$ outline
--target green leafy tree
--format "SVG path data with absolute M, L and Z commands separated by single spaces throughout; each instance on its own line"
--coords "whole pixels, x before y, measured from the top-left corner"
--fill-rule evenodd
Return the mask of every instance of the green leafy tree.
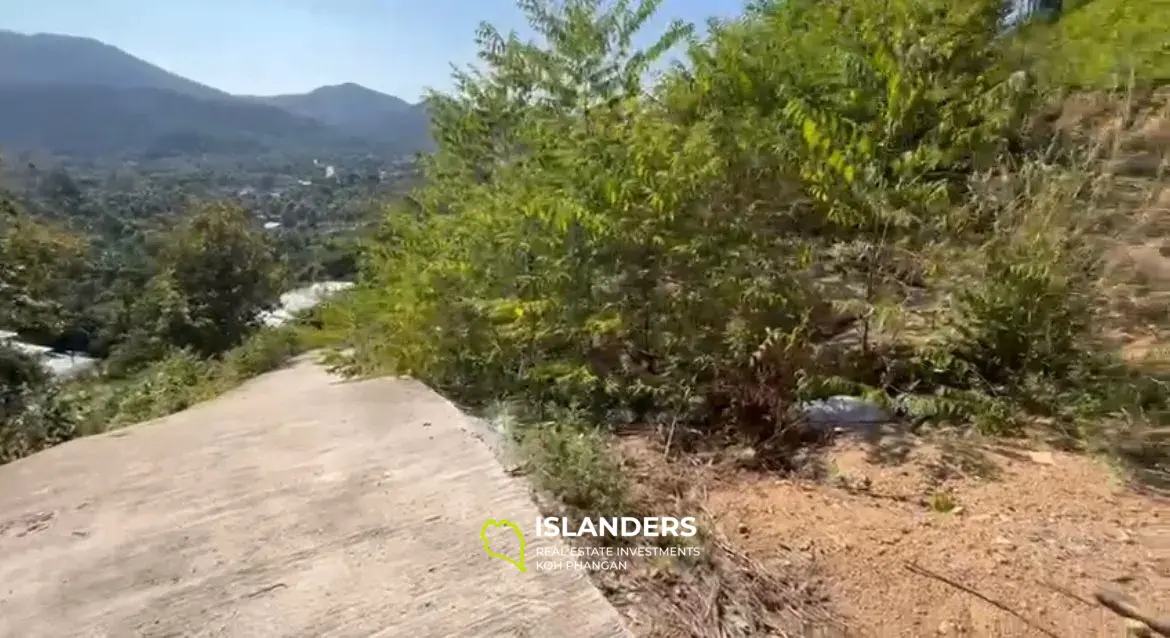
M 76 437 L 76 425 L 72 415 L 58 397 L 58 388 L 48 372 L 35 358 L 6 343 L 0 343 L 0 465 Z
M 33 330 L 57 324 L 61 318 L 61 302 L 73 276 L 84 263 L 85 244 L 77 238 L 59 229 L 35 222 L 4 192 L 0 191 L 0 329 Z M 35 358 L 7 342 L 0 341 L 0 463 L 4 463 L 69 439 L 75 435 L 74 424 L 69 414 L 57 400 L 55 384 L 49 373 Z
M 12 330 L 37 332 L 58 330 L 64 322 L 63 305 L 78 279 L 87 268 L 88 244 L 85 239 L 58 226 L 34 220 L 4 192 L 0 192 L 0 326 Z
M 1076 176 L 1020 153 L 1032 142 L 1025 124 L 1039 94 L 1031 66 L 1013 47 L 1021 35 L 1004 31 L 1005 5 L 998 0 L 880 0 L 758 0 L 739 18 L 712 24 L 707 40 L 686 42 L 688 29 L 675 24 L 658 43 L 640 52 L 629 43 L 657 2 L 520 1 L 538 37 L 534 42 L 484 26 L 477 34 L 481 65 L 456 73 L 454 92 L 430 96 L 438 150 L 424 162 L 425 182 L 404 205 L 392 208 L 364 255 L 361 284 L 349 302 L 322 312 L 323 323 L 345 323 L 353 349 L 350 370 L 407 373 L 469 401 L 518 396 L 531 405 L 590 408 L 596 416 L 740 425 L 761 444 L 784 441 L 794 401 L 832 394 L 864 394 L 878 401 L 912 397 L 898 404 L 917 415 L 943 420 L 989 415 L 988 427 L 1014 411 L 1049 406 L 1090 375 L 1083 350 L 1094 302 L 1095 250 L 1077 223 L 1054 212 L 1086 208 Z M 651 86 L 641 83 L 655 56 L 685 42 L 688 58 Z
M 160 271 L 149 288 L 151 292 L 140 311 L 153 316 L 157 330 L 167 335 L 169 342 L 178 347 L 188 347 L 205 354 L 218 354 L 238 344 L 258 325 L 260 313 L 275 306 L 283 289 L 284 270 L 269 237 L 254 225 L 243 209 L 224 203 L 200 204 L 188 219 L 167 238 L 159 258 Z

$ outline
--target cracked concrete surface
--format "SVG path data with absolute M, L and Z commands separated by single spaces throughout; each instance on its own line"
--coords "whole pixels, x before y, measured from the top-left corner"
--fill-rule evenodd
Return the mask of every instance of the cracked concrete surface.
M 519 571 L 485 554 L 478 534 L 486 519 L 509 518 L 528 528 L 538 513 L 524 483 L 507 475 L 487 445 L 471 433 L 467 416 L 419 383 L 387 379 L 343 383 L 306 359 L 291 367 L 263 376 L 214 401 L 156 421 L 68 443 L 0 468 L 0 636 L 18 638 L 238 637 L 245 638 L 566 636 L 590 638 L 626 636 L 618 615 L 582 571 Z M 557 540 L 529 538 L 529 551 Z

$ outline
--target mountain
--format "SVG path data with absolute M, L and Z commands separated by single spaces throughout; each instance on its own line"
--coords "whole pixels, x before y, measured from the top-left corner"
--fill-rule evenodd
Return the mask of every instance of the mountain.
M 235 96 L 166 71 L 117 48 L 88 38 L 43 34 L 28 35 L 0 30 L 0 146 L 5 152 L 33 150 L 89 159 L 109 157 L 129 159 L 208 155 L 255 155 L 269 152 L 308 155 L 343 153 L 409 154 L 429 148 L 428 120 L 422 107 L 353 84 L 325 87 L 307 94 L 266 97 Z
M 74 157 L 154 159 L 179 156 L 262 154 L 268 152 L 292 152 L 318 147 L 323 149 L 363 151 L 360 139 L 348 138 L 319 121 L 291 114 L 279 108 L 224 100 L 202 100 L 174 92 L 153 88 L 127 88 L 89 85 L 54 85 L 46 84 L 0 86 L 0 140 L 6 149 L 45 149 L 61 155 Z
M 286 110 L 336 126 L 362 128 L 376 125 L 380 119 L 401 114 L 412 109 L 412 105 L 399 98 L 380 93 L 353 83 L 321 87 L 309 93 L 250 98 L 257 101 L 280 107 Z
M 431 146 L 428 132 L 429 118 L 424 104 L 411 104 L 399 98 L 381 93 L 353 83 L 321 87 L 308 93 L 248 98 L 257 102 L 279 107 L 287 111 L 325 123 L 353 135 L 376 140 L 398 139 L 410 146 L 425 148 Z
M 150 88 L 166 90 L 202 99 L 231 99 L 229 94 L 171 73 L 132 56 L 117 48 L 89 38 L 49 34 L 26 35 L 0 29 L 0 86 L 41 85 L 94 85 L 115 88 Z

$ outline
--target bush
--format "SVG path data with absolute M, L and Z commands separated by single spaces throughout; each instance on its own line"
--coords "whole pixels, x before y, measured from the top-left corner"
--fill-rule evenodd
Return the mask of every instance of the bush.
M 652 88 L 639 83 L 658 46 L 637 54 L 625 45 L 657 3 L 593 12 L 583 0 L 556 7 L 525 3 L 546 42 L 533 45 L 483 29 L 481 70 L 457 75 L 455 93 L 431 96 L 438 151 L 426 161 L 427 183 L 413 197 L 417 208 L 388 210 L 385 227 L 366 255 L 367 268 L 353 294 L 323 317 L 327 330 L 346 333 L 339 368 L 354 374 L 384 372 L 412 375 L 472 406 L 511 396 L 535 406 L 581 411 L 597 422 L 681 423 L 687 431 L 709 432 L 734 424 L 757 443 L 778 440 L 799 399 L 842 392 L 872 396 L 924 420 L 961 422 L 1001 433 L 1042 416 L 1065 432 L 1084 432 L 1084 423 L 1117 410 L 1116 390 L 1139 378 L 1115 365 L 1100 331 L 1099 165 L 1028 150 L 1052 141 L 1025 125 L 1043 92 L 1002 33 L 1003 3 L 991 0 L 965 3 L 960 9 L 940 0 L 756 2 L 744 18 L 713 26 L 708 41 L 691 43 L 688 65 L 671 70 Z M 1166 397 L 1142 381 L 1147 408 Z M 685 28 L 669 29 L 663 48 L 685 36 Z
M 71 397 L 87 434 L 103 432 L 121 426 L 156 418 L 182 410 L 217 394 L 215 362 L 202 359 L 190 351 L 177 351 L 128 378 L 80 388 Z
M 8 344 L 0 344 L 0 463 L 5 463 L 74 438 L 77 434 L 76 426 L 71 414 L 60 401 L 56 384 L 48 372 L 35 358 Z
M 1071 4 L 1063 17 L 1053 24 L 1038 24 L 1026 38 L 1040 60 L 1044 71 L 1051 74 L 1053 80 L 1076 87 L 1109 89 L 1124 86 L 1132 79 L 1141 84 L 1170 82 L 1170 49 L 1166 45 L 1166 33 L 1170 31 L 1170 0 L 1145 0 L 1141 2 L 1130 2 L 1126 0 L 1093 0 Z
M 601 431 L 578 417 L 567 416 L 564 420 L 550 421 L 520 426 L 514 432 L 519 449 L 528 463 L 529 472 L 538 488 L 557 498 L 559 502 L 574 509 L 574 513 L 583 516 L 620 516 L 629 514 L 631 505 L 619 462 Z
M 142 370 L 124 378 L 107 378 L 94 382 L 82 382 L 73 388 L 69 399 L 85 434 L 91 434 L 168 415 L 215 397 L 251 378 L 276 369 L 303 350 L 299 336 L 293 328 L 259 330 L 246 338 L 244 342 L 220 358 L 206 359 L 189 350 L 173 351 L 165 357 L 148 365 Z
M 619 43 L 643 19 L 594 16 L 569 8 L 556 15 L 545 52 L 487 33 L 484 55 L 490 74 L 460 76 L 461 94 L 435 97 L 435 123 L 443 142 L 428 169 L 429 183 L 418 196 L 422 212 L 393 211 L 386 222 L 388 243 L 372 252 L 370 273 L 351 301 L 355 367 L 413 374 L 470 402 L 511 394 L 604 412 L 627 406 L 642 421 L 681 412 L 693 420 L 718 419 L 734 404 L 737 414 L 773 420 L 792 397 L 798 370 L 787 363 L 794 341 L 824 340 L 893 295 L 878 262 L 891 246 L 920 244 L 944 228 L 938 212 L 964 170 L 1006 145 L 1025 96 L 1011 84 L 996 52 L 999 10 L 994 2 L 977 3 L 957 17 L 908 0 L 891 13 L 842 3 L 763 3 L 746 20 L 716 28 L 708 43 L 692 48 L 692 69 L 672 72 L 654 91 L 656 100 L 642 99 L 638 79 L 645 58 L 636 53 L 606 68 L 604 43 Z M 847 299 L 827 288 L 835 246 L 859 246 L 849 277 L 871 283 L 863 298 Z M 583 90 L 556 85 L 560 64 L 570 69 L 582 56 L 612 74 Z M 565 96 L 561 102 L 530 98 L 493 102 L 532 68 L 547 68 L 540 94 Z M 485 152 L 499 122 L 508 120 L 503 148 Z M 554 33 L 592 33 L 578 42 L 558 40 Z M 853 303 L 853 307 L 832 307 L 824 298 Z M 838 28 L 843 15 L 855 28 Z
M 239 346 L 228 352 L 224 358 L 224 364 L 240 379 L 247 379 L 280 368 L 303 349 L 297 333 L 293 328 L 278 328 L 258 331 L 249 337 Z

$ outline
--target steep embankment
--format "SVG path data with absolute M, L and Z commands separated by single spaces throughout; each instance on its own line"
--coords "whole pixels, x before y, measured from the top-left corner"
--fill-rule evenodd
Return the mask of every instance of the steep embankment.
M 1105 230 L 1112 244 L 1106 276 L 1113 282 L 1108 288 L 1113 318 L 1110 324 L 1119 331 L 1124 342 L 1141 350 L 1140 357 L 1145 358 L 1150 343 L 1170 340 L 1165 327 L 1165 313 L 1170 304 L 1170 183 L 1167 179 L 1170 155 L 1170 86 L 1155 90 L 1139 90 L 1119 96 L 1100 93 L 1083 93 L 1070 96 L 1052 116 L 1051 125 L 1063 134 L 1090 142 L 1105 159 L 1105 174 L 1099 179 L 1094 204 L 1110 214 L 1105 216 L 1110 222 Z M 1163 352 L 1158 356 L 1170 359 L 1170 354 Z

